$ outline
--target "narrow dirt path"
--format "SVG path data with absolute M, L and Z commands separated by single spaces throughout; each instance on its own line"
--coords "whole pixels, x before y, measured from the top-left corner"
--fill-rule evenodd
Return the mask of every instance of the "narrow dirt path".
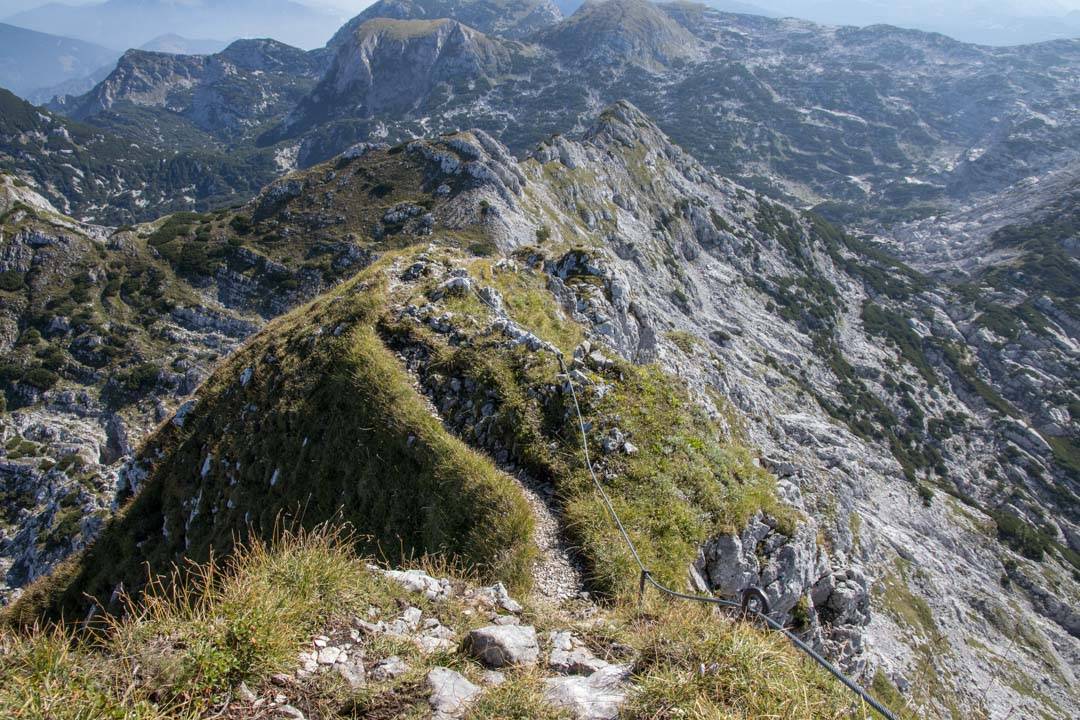
M 520 488 L 532 512 L 535 523 L 532 539 L 541 554 L 533 568 L 533 594 L 539 598 L 556 603 L 579 596 L 585 589 L 584 574 L 570 547 L 565 542 L 557 509 L 553 496 L 554 490 L 549 484 L 538 485 L 522 472 L 510 473 Z
M 586 591 L 585 576 L 580 562 L 565 540 L 560 519 L 560 512 L 554 497 L 554 489 L 550 484 L 538 482 L 522 470 L 512 465 L 500 465 L 500 469 L 513 479 L 520 489 L 534 517 L 533 541 L 540 553 L 532 570 L 533 589 L 532 593 L 535 598 L 554 605 L 583 595 Z M 431 416 L 439 420 L 450 433 L 457 433 L 443 418 L 406 357 L 399 353 L 399 358 L 408 371 L 417 394 L 423 399 Z M 399 278 L 402 267 L 397 263 L 389 275 L 390 295 L 402 284 Z

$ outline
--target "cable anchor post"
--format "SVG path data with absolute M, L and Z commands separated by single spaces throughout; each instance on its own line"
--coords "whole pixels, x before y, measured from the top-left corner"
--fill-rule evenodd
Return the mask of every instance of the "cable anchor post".
M 644 596 L 648 579 L 650 574 L 648 570 L 642 569 L 639 580 L 638 609 L 641 610 L 643 605 Z

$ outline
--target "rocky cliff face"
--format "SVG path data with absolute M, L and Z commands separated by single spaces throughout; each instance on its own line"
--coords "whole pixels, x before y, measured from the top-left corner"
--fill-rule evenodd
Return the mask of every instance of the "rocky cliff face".
M 380 0 L 369 7 L 342 27 L 328 43 L 329 48 L 336 49 L 348 42 L 362 24 L 374 18 L 383 18 L 403 20 L 433 20 L 443 18 L 454 19 L 485 34 L 512 39 L 521 39 L 539 30 L 555 24 L 563 18 L 557 6 L 549 0 Z
M 329 70 L 315 89 L 285 121 L 282 133 L 294 133 L 329 120 L 344 118 L 368 119 L 390 115 L 403 117 L 421 114 L 426 105 L 462 95 L 476 97 L 498 77 L 511 69 L 511 52 L 500 42 L 454 20 L 398 20 L 375 18 L 360 25 L 347 40 L 341 39 Z
M 1077 624 L 1075 477 L 1049 438 L 1076 436 L 1076 419 L 1067 403 L 1054 413 L 1058 436 L 1022 402 L 1002 399 L 965 294 L 818 220 L 710 173 L 632 105 L 620 103 L 604 111 L 586 133 L 545 141 L 520 163 L 487 133 L 475 131 L 389 148 L 360 145 L 333 162 L 275 184 L 243 213 L 256 237 L 306 232 L 367 238 L 356 251 L 380 257 L 370 271 L 286 322 L 228 363 L 192 406 L 198 433 L 165 427 L 140 456 L 154 513 L 134 512 L 118 522 L 66 598 L 88 589 L 106 601 L 118 581 L 134 571 L 109 563 L 110 550 L 153 539 L 160 563 L 252 522 L 250 497 L 302 498 L 331 514 L 342 496 L 285 460 L 303 456 L 333 479 L 342 439 L 355 443 L 349 424 L 312 435 L 306 422 L 329 411 L 300 402 L 338 402 L 352 395 L 330 382 L 338 373 L 302 370 L 355 357 L 373 342 L 400 357 L 383 382 L 407 372 L 446 428 L 547 496 L 598 586 L 616 592 L 634 577 L 618 557 L 583 477 L 552 352 L 562 351 L 582 398 L 599 470 L 657 571 L 673 582 L 734 596 L 750 585 L 763 588 L 775 612 L 856 673 L 901 688 L 914 712 L 999 717 L 1076 712 Z M 1075 338 L 1067 320 L 1045 315 L 1050 340 L 1011 350 L 1074 404 Z M 403 459 L 431 447 L 425 435 L 393 436 L 379 446 Z M 360 484 L 355 509 L 366 523 L 370 500 Z M 258 522 L 271 527 L 274 506 L 261 503 Z M 341 419 L 369 403 L 347 401 Z M 258 431 L 268 421 L 280 436 Z
M 239 40 L 219 53 L 208 55 L 180 55 L 134 50 L 128 51 L 120 60 L 115 70 L 89 93 L 77 98 L 67 98 L 53 106 L 70 117 L 108 127 L 110 122 L 102 116 L 115 115 L 118 104 L 163 113 L 172 118 L 181 118 L 219 141 L 235 141 L 250 133 L 253 128 L 288 111 L 309 91 L 323 70 L 323 54 L 306 52 L 272 40 Z

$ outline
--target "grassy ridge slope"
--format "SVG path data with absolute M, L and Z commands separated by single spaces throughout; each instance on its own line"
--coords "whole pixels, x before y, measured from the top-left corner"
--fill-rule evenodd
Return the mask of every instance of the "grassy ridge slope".
M 146 578 L 145 562 L 156 572 L 164 572 L 180 556 L 199 561 L 230 549 L 236 537 L 249 531 L 266 538 L 283 512 L 309 525 L 334 517 L 361 530 L 366 549 L 393 557 L 441 553 L 457 558 L 486 577 L 503 579 L 519 588 L 526 584 L 532 551 L 529 542 L 531 518 L 517 488 L 486 459 L 446 432 L 410 385 L 409 377 L 371 330 L 381 299 L 371 271 L 278 321 L 220 368 L 197 395 L 197 403 L 181 426 L 166 424 L 142 455 L 154 459 L 147 481 L 86 554 L 65 566 L 42 585 L 29 590 L 20 607 L 32 614 L 43 607 L 80 616 L 86 593 L 108 606 L 115 587 L 138 588 Z

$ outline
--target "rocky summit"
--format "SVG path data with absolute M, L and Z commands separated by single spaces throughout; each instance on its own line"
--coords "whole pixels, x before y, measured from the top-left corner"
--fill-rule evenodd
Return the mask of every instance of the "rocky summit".
M 736 608 L 747 599 L 902 718 L 1061 718 L 1080 712 L 1080 340 L 1074 42 L 992 49 L 892 27 L 840 28 L 634 0 L 587 3 L 565 20 L 551 2 L 408 2 L 377 2 L 315 52 L 249 39 L 207 57 L 129 51 L 92 93 L 44 108 L 0 95 L 0 712 L 46 717 L 815 718 L 878 717 L 785 638 Z M 642 567 L 658 585 L 721 602 L 721 607 L 671 597 L 642 582 Z
M 539 30 L 558 23 L 562 18 L 559 8 L 550 0 L 378 0 L 342 27 L 328 43 L 328 47 L 337 48 L 348 42 L 353 34 L 369 19 L 384 18 L 404 20 L 428 20 L 444 18 L 452 18 L 483 33 L 513 39 L 521 39 Z

